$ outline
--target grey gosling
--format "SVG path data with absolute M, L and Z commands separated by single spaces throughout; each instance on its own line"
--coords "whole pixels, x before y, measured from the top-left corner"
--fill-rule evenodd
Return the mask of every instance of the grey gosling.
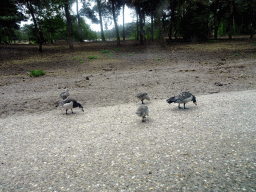
M 137 110 L 136 114 L 140 117 L 142 117 L 142 122 L 146 122 L 145 121 L 146 116 L 150 115 L 148 114 L 149 110 L 147 106 L 142 105 L 140 106 L 139 107 Z
M 150 101 L 150 96 L 146 93 L 140 93 L 135 96 L 136 97 L 142 101 L 142 104 L 144 104 L 143 101 L 145 99 Z
M 178 108 L 180 109 L 181 108 L 180 105 L 182 102 L 184 105 L 184 109 L 186 109 L 188 108 L 185 108 L 185 104 L 191 101 L 193 101 L 194 104 L 197 105 L 196 101 L 196 97 L 190 93 L 188 92 L 183 92 L 178 95 L 174 97 L 172 97 L 166 100 L 167 102 L 167 103 L 171 104 L 172 103 L 177 103 L 179 104 Z
M 67 89 L 60 94 L 60 98 L 64 99 L 63 100 L 67 99 L 70 94 L 69 91 L 69 89 Z
M 67 99 L 63 101 L 59 104 L 62 105 L 66 110 L 66 115 L 69 108 L 70 109 L 71 109 L 73 115 L 73 111 L 72 109 L 77 107 L 82 108 L 80 109 L 84 112 L 82 105 L 79 103 L 74 99 Z

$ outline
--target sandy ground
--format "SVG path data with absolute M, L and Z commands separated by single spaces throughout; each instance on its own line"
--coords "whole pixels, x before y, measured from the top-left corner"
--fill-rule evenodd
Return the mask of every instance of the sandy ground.
M 84 113 L 79 109 L 74 110 L 75 114 L 64 115 L 66 111 L 62 108 L 46 112 L 9 116 L 0 121 L 1 132 L 0 153 L 0 191 L 7 191 L 255 191 L 255 158 L 256 90 L 233 92 L 197 96 L 197 107 L 192 103 L 187 104 L 188 109 L 178 109 L 176 104 L 168 105 L 165 100 L 144 101 L 150 110 L 146 123 L 142 123 L 140 118 L 136 116 L 135 112 L 140 102 L 103 107 L 87 107 Z
M 113 44 L 99 44 L 77 45 L 75 52 L 68 52 L 66 45 L 52 45 L 44 46 L 44 53 L 40 55 L 36 51 L 37 47 L 18 47 L 22 45 L 15 46 L 9 49 L 1 49 L 0 84 L 0 117 L 4 118 L 10 115 L 16 114 L 31 113 L 54 110 L 60 93 L 65 89 L 69 88 L 72 98 L 77 99 L 80 103 L 86 107 L 97 106 L 108 106 L 133 102 L 136 94 L 142 91 L 148 92 L 152 97 L 152 99 L 166 99 L 182 91 L 189 91 L 195 95 L 201 95 L 224 92 L 256 89 L 256 67 L 254 54 L 255 50 L 250 42 L 225 42 L 217 44 L 189 44 L 173 45 L 164 50 L 160 47 L 154 44 L 150 44 L 143 46 L 124 45 L 120 47 L 118 52 Z M 43 69 L 47 74 L 40 77 L 29 77 L 28 72 L 32 69 Z M 87 59 L 87 55 L 95 55 L 99 58 L 95 60 Z M 110 53 L 104 54 L 99 50 L 110 49 Z M 156 59 L 161 57 L 161 61 Z M 77 60 L 84 61 L 81 63 Z
M 161 191 L 255 191 L 255 101 L 256 79 L 255 45 L 250 41 L 229 42 L 225 41 L 223 43 L 203 44 L 173 44 L 165 50 L 154 44 L 147 44 L 146 46 L 122 45 L 118 51 L 113 43 L 97 44 L 75 45 L 76 51 L 70 52 L 66 45 L 49 45 L 43 47 L 45 53 L 37 54 L 37 46 L 20 45 L 9 47 L 0 47 L 0 136 L 0 190 L 5 191 Z M 75 114 L 66 115 L 64 109 L 55 107 L 60 94 L 66 88 L 70 90 L 71 96 L 84 106 L 85 112 L 75 108 Z M 198 105 L 188 104 L 189 110 L 178 110 L 177 106 L 167 104 L 165 100 L 181 91 L 189 91 L 197 97 Z M 151 102 L 145 102 L 150 110 L 146 123 L 142 123 L 140 118 L 136 116 L 135 112 L 140 102 L 133 96 L 142 91 L 146 91 L 151 97 Z M 33 69 L 43 69 L 47 74 L 40 77 L 29 77 L 28 72 Z M 89 61 L 86 57 L 96 55 L 98 59 Z M 109 49 L 111 53 L 105 54 L 100 52 L 105 49 Z

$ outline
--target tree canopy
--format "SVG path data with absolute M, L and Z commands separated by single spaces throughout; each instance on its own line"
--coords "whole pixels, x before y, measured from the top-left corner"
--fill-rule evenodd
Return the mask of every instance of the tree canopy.
M 104 41 L 108 31 L 108 36 L 112 36 L 111 31 L 115 32 L 114 37 L 120 45 L 120 33 L 123 32 L 123 38 L 134 38 L 135 33 L 142 45 L 147 40 L 160 39 L 163 45 L 165 45 L 165 38 L 168 34 L 170 40 L 174 38 L 181 38 L 188 42 L 191 38 L 195 38 L 199 41 L 203 41 L 213 37 L 216 39 L 220 36 L 228 35 L 231 39 L 233 35 L 244 34 L 250 34 L 252 39 L 255 33 L 256 11 L 256 1 L 252 0 L 208 0 L 204 1 L 198 0 L 111 0 L 107 1 L 95 0 L 90 0 L 86 1 L 82 0 L 8 0 L 1 1 L 0 14 L 0 40 L 3 41 L 14 38 L 16 33 L 14 31 L 19 29 L 19 22 L 26 19 L 24 15 L 28 14 L 32 17 L 34 29 L 38 43 L 42 46 L 44 40 L 50 38 L 51 42 L 59 36 L 68 38 L 71 49 L 73 40 L 91 39 L 95 37 L 82 17 L 89 19 L 93 23 L 100 24 L 101 28 L 100 37 Z M 118 26 L 117 21 L 122 9 L 124 16 L 125 14 L 124 9 L 125 5 L 136 11 L 137 23 L 131 23 L 127 25 L 123 22 L 122 26 Z M 71 7 L 75 2 L 77 6 L 77 15 L 72 14 Z M 109 23 L 114 23 L 114 29 L 109 31 Z M 78 10 L 78 2 L 83 4 Z M 25 6 L 27 11 L 21 11 Z

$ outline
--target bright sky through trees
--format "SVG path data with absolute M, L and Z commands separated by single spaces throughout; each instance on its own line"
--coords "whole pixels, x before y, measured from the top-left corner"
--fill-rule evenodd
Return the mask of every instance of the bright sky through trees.
M 132 18 L 132 14 L 135 14 L 135 10 L 131 9 L 126 6 L 125 7 L 125 23 L 129 23 L 134 21 L 134 22 L 136 21 L 135 18 Z M 90 19 L 87 19 L 86 17 L 82 17 L 86 20 L 86 23 L 90 26 L 93 31 L 100 31 L 100 24 L 93 24 Z M 123 25 L 123 11 L 121 8 L 120 13 L 121 14 L 117 17 L 118 25 Z M 72 6 L 72 10 L 71 14 L 77 14 L 76 9 L 76 5 L 75 2 Z M 108 22 L 111 24 L 108 24 L 108 30 L 112 29 L 114 27 L 114 23 L 112 19 L 111 21 Z M 30 24 L 32 23 L 31 18 L 26 22 L 21 21 L 21 27 L 26 24 Z M 105 23 L 103 20 L 103 29 L 106 30 L 105 27 Z M 82 6 L 82 3 L 79 3 L 79 10 Z

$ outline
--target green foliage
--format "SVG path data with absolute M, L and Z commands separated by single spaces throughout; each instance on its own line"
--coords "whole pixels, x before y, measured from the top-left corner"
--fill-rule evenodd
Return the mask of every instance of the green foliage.
M 111 52 L 107 49 L 104 50 L 100 52 L 104 53 L 108 53 Z
M 5 1 L 1 1 L 0 12 L 0 44 L 3 39 L 6 43 L 9 42 L 9 43 L 13 40 L 17 38 L 15 32 L 15 30 L 19 29 L 19 27 L 18 22 L 19 22 L 25 19 L 25 15 L 24 17 L 23 13 L 19 12 L 18 7 L 15 3 L 17 2 L 13 0 L 3 0 Z M 8 38 L 8 42 L 7 40 Z
M 128 55 L 130 56 L 135 55 L 133 54 L 135 53 L 131 53 L 131 54 Z
M 98 59 L 97 56 L 89 56 L 86 58 L 91 59 Z
M 45 72 L 44 71 L 40 69 L 41 70 L 30 70 L 30 77 L 33 77 L 31 76 L 35 77 L 45 75 Z
M 71 58 L 74 60 L 77 58 L 75 57 Z
M 59 39 L 62 37 L 67 37 L 66 30 L 65 32 L 66 26 L 66 24 L 64 20 L 61 16 L 62 15 L 56 15 L 54 16 L 50 16 L 46 17 L 45 15 L 44 19 L 39 21 L 39 24 L 42 26 L 44 37 L 48 42 L 52 42 L 50 41 L 53 40 Z
M 118 48 L 115 48 L 116 51 L 120 51 L 122 49 Z
M 238 54 L 240 53 L 235 53 L 234 55 L 235 57 L 240 55 Z
M 157 58 L 157 60 L 162 60 L 162 58 Z
M 83 63 L 84 61 L 80 59 L 79 58 L 79 63 Z
M 80 17 L 81 33 L 81 38 L 84 40 L 92 40 L 96 39 L 96 34 L 91 30 L 89 25 L 85 23 L 85 20 L 84 19 Z M 80 38 L 78 27 L 78 23 L 76 17 L 75 20 L 74 19 L 72 26 L 73 24 L 73 33 L 74 41 L 78 41 Z

